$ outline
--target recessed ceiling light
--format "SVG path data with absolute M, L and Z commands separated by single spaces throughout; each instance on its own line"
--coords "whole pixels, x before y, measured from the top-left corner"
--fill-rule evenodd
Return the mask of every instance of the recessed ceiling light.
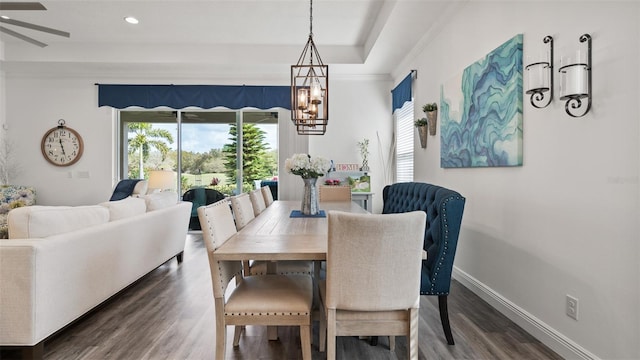
M 125 21 L 131 24 L 138 24 L 139 22 L 137 18 L 130 16 L 128 16 L 124 18 Z
M 7 20 L 11 18 L 5 15 L 1 15 L 3 16 L 0 16 L 0 18 L 4 19 L 8 19 Z

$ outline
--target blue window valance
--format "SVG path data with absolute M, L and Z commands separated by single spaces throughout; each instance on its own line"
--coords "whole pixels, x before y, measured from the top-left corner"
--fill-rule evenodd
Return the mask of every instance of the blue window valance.
M 132 106 L 137 106 L 149 109 L 164 106 L 174 109 L 180 109 L 192 106 L 204 109 L 214 108 L 219 106 L 231 109 L 241 109 L 247 107 L 252 107 L 260 109 L 268 109 L 277 107 L 291 109 L 290 86 L 254 86 L 242 85 L 238 86 L 224 85 L 132 85 L 98 84 L 98 106 L 110 106 L 118 109 L 122 109 Z
M 412 72 L 404 78 L 392 91 L 392 113 L 397 109 L 401 109 L 405 102 L 411 101 L 412 97 L 412 84 L 413 72 Z

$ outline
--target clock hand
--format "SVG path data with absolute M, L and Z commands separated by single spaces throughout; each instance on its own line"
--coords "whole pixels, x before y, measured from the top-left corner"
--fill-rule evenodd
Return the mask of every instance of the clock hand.
M 63 156 L 66 156 L 62 140 L 60 138 L 59 141 L 61 148 Z

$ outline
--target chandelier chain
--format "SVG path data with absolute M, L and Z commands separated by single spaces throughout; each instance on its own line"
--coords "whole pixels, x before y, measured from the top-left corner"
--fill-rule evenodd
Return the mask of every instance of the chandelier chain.
M 313 19 L 313 8 L 312 6 L 313 0 L 310 0 L 310 37 L 313 37 L 312 23 Z
M 310 29 L 309 38 L 311 50 L 310 53 L 310 64 L 312 67 L 313 63 L 313 53 L 314 49 L 313 36 L 312 24 L 313 18 L 313 8 L 312 6 L 313 0 L 310 0 Z

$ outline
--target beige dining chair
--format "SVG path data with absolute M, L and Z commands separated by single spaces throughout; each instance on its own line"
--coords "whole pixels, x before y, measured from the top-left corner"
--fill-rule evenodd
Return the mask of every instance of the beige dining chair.
M 265 210 L 266 206 L 264 199 L 264 196 L 261 189 L 256 189 L 248 193 L 252 204 L 254 215 L 254 216 L 258 216 L 261 212 Z
M 321 185 L 319 188 L 319 202 L 334 201 L 352 201 L 351 186 L 328 186 Z
M 236 325 L 236 334 L 233 342 L 233 346 L 239 346 L 239 326 L 252 325 L 277 326 L 299 326 L 302 352 L 302 359 L 311 360 L 311 310 L 313 295 L 313 284 L 310 275 L 267 275 L 242 277 L 242 261 L 214 261 L 214 252 L 237 232 L 232 215 L 227 202 L 223 200 L 197 209 L 199 219 L 208 256 L 215 304 L 216 334 L 216 360 L 223 360 L 226 352 L 226 325 Z M 235 277 L 235 287 L 230 292 L 228 288 Z
M 253 205 L 251 199 L 250 195 L 246 193 L 242 193 L 234 196 L 230 198 L 231 207 L 233 212 L 233 216 L 235 220 L 235 226 L 238 231 L 245 227 L 247 224 L 255 218 L 255 214 Z M 245 275 L 250 275 L 250 261 L 246 260 L 247 261 L 243 261 L 243 266 Z
M 269 186 L 263 186 L 261 189 L 264 198 L 265 206 L 267 207 L 271 205 L 274 201 L 273 195 Z
M 328 215 L 328 246 L 326 266 L 326 281 L 320 281 L 321 314 L 320 331 L 320 350 L 323 351 L 327 340 L 327 360 L 336 359 L 336 336 L 407 336 L 408 358 L 412 360 L 418 359 L 418 330 L 422 249 L 426 216 L 425 212 L 417 211 L 398 214 L 358 214 L 330 211 Z M 395 345 L 390 340 L 391 348 Z
M 237 230 L 240 230 L 256 217 L 255 215 L 250 197 L 250 195 L 246 193 L 241 194 L 230 197 L 231 206 L 233 210 L 233 214 Z

